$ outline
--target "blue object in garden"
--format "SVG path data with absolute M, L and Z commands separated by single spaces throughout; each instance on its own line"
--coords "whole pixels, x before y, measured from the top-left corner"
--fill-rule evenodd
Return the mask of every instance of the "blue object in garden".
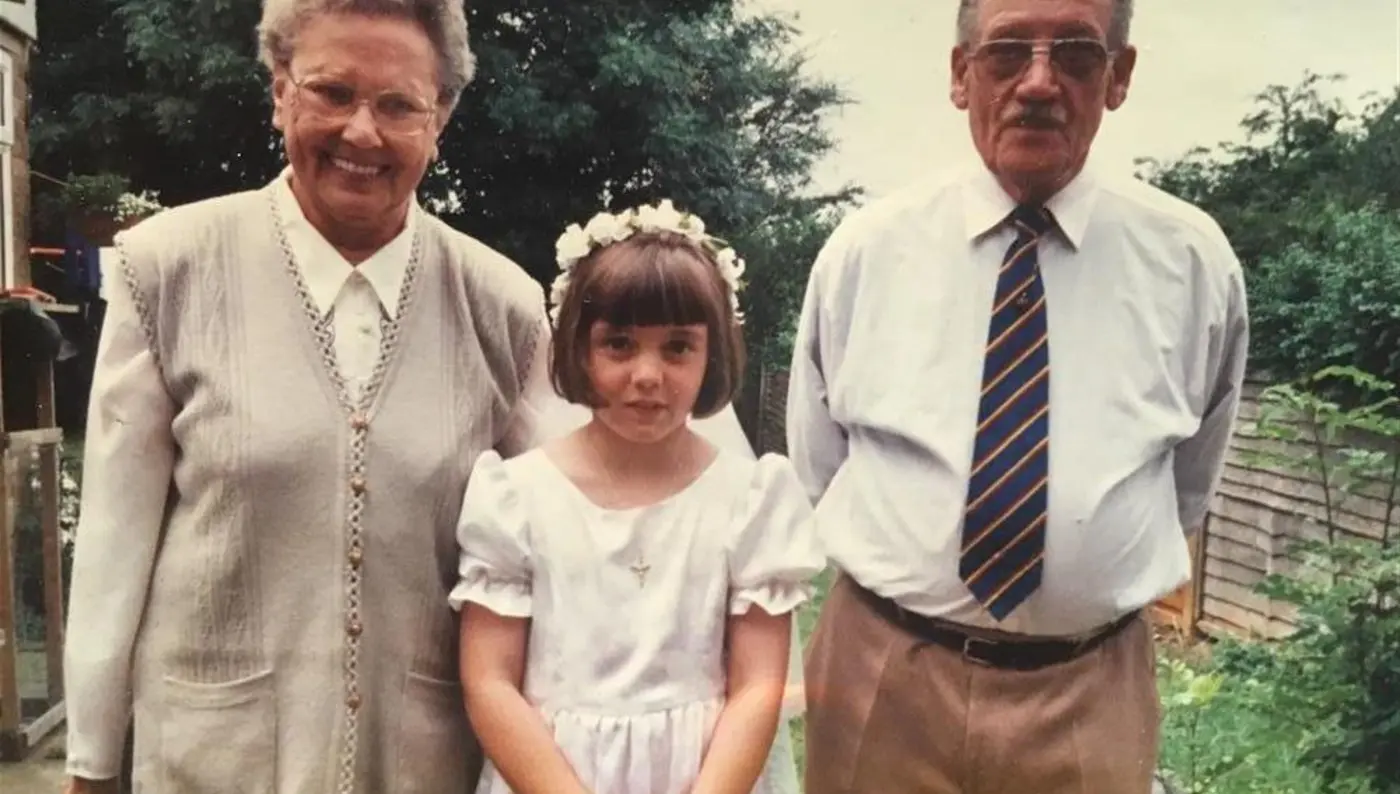
M 62 262 L 67 286 L 94 296 L 100 294 L 101 281 L 100 248 L 74 229 L 70 228 L 65 233 L 65 250 Z

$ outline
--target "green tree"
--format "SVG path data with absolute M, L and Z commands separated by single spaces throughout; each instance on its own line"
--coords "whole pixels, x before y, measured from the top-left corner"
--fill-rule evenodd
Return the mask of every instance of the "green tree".
M 836 86 L 809 76 L 790 22 L 777 16 L 747 13 L 737 0 L 482 0 L 468 9 L 480 71 L 444 135 L 439 165 L 425 183 L 424 194 L 450 223 L 500 249 L 546 283 L 554 276 L 553 242 L 568 222 L 587 220 L 594 212 L 667 198 L 703 217 L 714 232 L 735 242 L 750 265 L 745 301 L 751 339 L 772 340 L 791 320 L 790 281 L 803 279 L 821 241 L 823 224 L 860 195 L 853 186 L 822 195 L 811 184 L 811 169 L 833 146 L 822 116 L 847 101 Z M 116 169 L 129 176 L 135 189 L 156 189 L 167 206 L 264 183 L 280 169 L 281 153 L 271 128 L 266 73 L 256 64 L 253 36 L 259 4 L 231 0 L 50 0 L 39 7 L 46 41 L 35 62 L 34 164 L 54 176 Z
M 1311 240 L 1289 244 L 1281 251 L 1263 258 L 1247 273 L 1255 340 L 1251 355 L 1257 369 L 1292 379 L 1314 367 L 1351 365 L 1392 378 L 1400 374 L 1400 221 L 1393 212 L 1374 206 L 1348 211 L 1330 202 L 1314 209 Z
M 1355 365 L 1393 381 L 1400 378 L 1400 258 L 1394 247 L 1400 233 L 1400 188 L 1392 177 L 1400 167 L 1400 93 L 1373 98 L 1358 112 L 1351 111 L 1331 94 L 1341 77 L 1306 73 L 1298 86 L 1269 86 L 1257 96 L 1257 107 L 1242 120 L 1245 142 L 1197 149 L 1172 162 L 1141 161 L 1141 178 L 1201 206 L 1220 222 L 1245 266 L 1254 325 L 1250 354 L 1255 373 L 1281 379 L 1293 379 L 1333 365 Z

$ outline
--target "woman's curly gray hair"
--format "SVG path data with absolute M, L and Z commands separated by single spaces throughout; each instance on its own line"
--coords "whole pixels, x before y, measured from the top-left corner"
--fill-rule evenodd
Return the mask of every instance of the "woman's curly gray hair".
M 297 35 L 309 19 L 325 14 L 356 14 L 409 20 L 419 25 L 432 43 L 438 55 L 439 69 L 438 102 L 451 109 L 474 77 L 476 62 L 470 49 L 464 1 L 460 0 L 264 0 L 262 18 L 257 28 L 260 59 L 269 70 L 288 67 L 295 51 Z

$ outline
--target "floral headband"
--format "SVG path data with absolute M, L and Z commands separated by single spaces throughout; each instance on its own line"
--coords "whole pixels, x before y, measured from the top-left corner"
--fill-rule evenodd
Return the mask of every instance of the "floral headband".
M 562 272 L 552 284 L 550 317 L 557 328 L 558 314 L 576 264 L 597 249 L 626 240 L 637 232 L 669 231 L 681 234 L 699 244 L 713 256 L 720 274 L 729 289 L 730 300 L 736 321 L 742 323 L 737 294 L 742 287 L 740 279 L 746 267 L 734 250 L 719 239 L 706 235 L 704 222 L 695 215 L 677 211 L 668 198 L 655 206 L 642 206 L 629 209 L 617 214 L 598 213 L 584 227 L 572 223 L 556 241 L 557 262 Z

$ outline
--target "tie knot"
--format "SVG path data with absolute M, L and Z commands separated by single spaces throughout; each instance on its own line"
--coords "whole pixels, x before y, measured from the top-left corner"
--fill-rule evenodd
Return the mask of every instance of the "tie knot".
M 1022 232 L 1035 237 L 1040 237 L 1053 227 L 1054 221 L 1048 210 L 1041 206 L 1025 205 L 1019 205 L 1011 214 L 1010 219 Z

